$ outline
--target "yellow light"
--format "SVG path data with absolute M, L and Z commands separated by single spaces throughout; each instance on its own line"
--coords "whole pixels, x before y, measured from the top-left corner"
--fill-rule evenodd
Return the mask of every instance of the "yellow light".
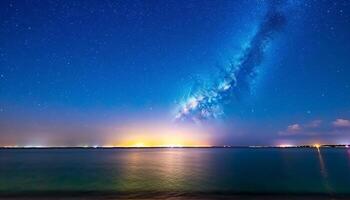
M 123 124 L 110 132 L 108 139 L 105 140 L 109 142 L 104 144 L 106 146 L 131 147 L 167 147 L 202 146 L 210 146 L 212 128 L 207 126 L 203 127 L 196 126 L 184 124 L 176 124 L 167 122 L 165 123 L 161 121 L 154 121 L 150 121 L 132 122 Z
M 176 147 L 180 148 L 178 147 L 182 147 L 185 145 L 177 144 L 165 144 L 167 145 L 162 145 L 162 147 L 176 148 Z
M 279 145 L 278 146 L 278 147 L 283 148 L 293 147 L 293 145 L 287 144 L 281 144 Z
M 319 144 L 314 144 L 315 149 L 316 148 L 320 148 L 322 146 Z
M 138 143 L 137 143 L 133 146 L 135 147 L 139 147 L 137 148 L 144 147 L 145 147 L 144 143 L 140 142 Z

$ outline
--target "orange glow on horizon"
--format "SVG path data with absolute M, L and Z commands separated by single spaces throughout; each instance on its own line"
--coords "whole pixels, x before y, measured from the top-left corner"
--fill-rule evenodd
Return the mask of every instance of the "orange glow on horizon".
M 278 146 L 278 147 L 283 148 L 293 147 L 293 145 L 289 144 L 281 144 L 279 145 Z
M 176 124 L 172 124 L 157 122 L 142 122 L 138 123 L 126 124 L 124 126 L 109 130 L 108 140 L 104 146 L 115 147 L 211 147 L 212 140 L 210 132 L 210 128 L 206 127 L 192 126 Z

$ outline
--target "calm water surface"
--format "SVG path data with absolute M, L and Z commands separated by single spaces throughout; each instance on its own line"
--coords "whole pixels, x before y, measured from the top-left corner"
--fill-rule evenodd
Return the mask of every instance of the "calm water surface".
M 0 193 L 6 193 L 52 191 L 85 191 L 102 192 L 106 191 L 125 192 L 141 192 L 145 191 L 162 192 L 214 192 L 247 193 L 299 193 L 350 194 L 350 149 L 337 149 L 323 148 L 319 150 L 310 148 L 301 149 L 297 148 L 280 149 L 274 148 L 253 149 L 249 148 L 184 148 L 164 148 L 162 149 L 53 149 L 0 150 Z

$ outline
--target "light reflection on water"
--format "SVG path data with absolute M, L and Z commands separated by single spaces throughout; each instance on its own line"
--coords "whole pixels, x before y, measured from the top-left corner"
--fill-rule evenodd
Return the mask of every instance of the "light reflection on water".
M 167 192 L 214 192 L 283 193 L 350 193 L 350 165 L 350 157 L 347 149 L 299 149 L 295 148 L 289 149 L 278 149 L 274 148 L 258 149 L 239 148 L 231 149 L 193 148 L 166 148 L 162 149 L 126 149 L 54 150 L 0 150 L 0 192 L 13 191 L 44 191 L 48 190 L 73 191 L 102 191 L 138 192 L 142 191 Z
M 191 183 L 197 183 L 202 181 L 200 180 L 206 177 L 205 171 L 202 171 L 207 168 L 201 165 L 206 164 L 205 160 L 207 155 L 202 153 L 201 151 L 194 151 L 188 154 L 185 149 L 164 149 L 160 151 L 153 150 L 136 149 L 122 157 L 122 162 L 120 170 L 121 177 L 118 177 L 123 184 L 123 189 L 128 190 L 145 190 L 145 189 L 154 191 L 161 190 L 189 190 L 191 186 L 196 187 Z M 120 157 L 115 158 L 120 160 Z
M 323 156 L 322 156 L 320 148 L 317 148 L 318 157 L 320 165 L 321 172 L 323 177 L 326 179 L 328 176 L 328 174 L 324 163 Z
M 317 148 L 318 157 L 320 166 L 320 171 L 323 178 L 323 180 L 324 186 L 327 192 L 329 193 L 333 193 L 332 190 L 332 189 L 328 180 L 328 172 L 326 168 L 324 160 L 322 155 L 321 150 L 320 148 Z

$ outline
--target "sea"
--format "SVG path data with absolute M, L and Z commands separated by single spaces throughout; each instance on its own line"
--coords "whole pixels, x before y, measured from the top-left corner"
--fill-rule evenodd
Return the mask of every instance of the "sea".
M 204 148 L 157 148 L 74 149 L 0 149 L 0 198 L 17 198 L 24 197 L 28 198 L 51 197 L 74 197 L 79 198 L 86 197 L 116 199 L 187 199 L 219 199 L 223 198 L 232 199 L 260 199 L 267 199 L 285 197 L 298 197 L 307 199 L 338 198 L 350 199 L 350 149 L 344 148 Z

